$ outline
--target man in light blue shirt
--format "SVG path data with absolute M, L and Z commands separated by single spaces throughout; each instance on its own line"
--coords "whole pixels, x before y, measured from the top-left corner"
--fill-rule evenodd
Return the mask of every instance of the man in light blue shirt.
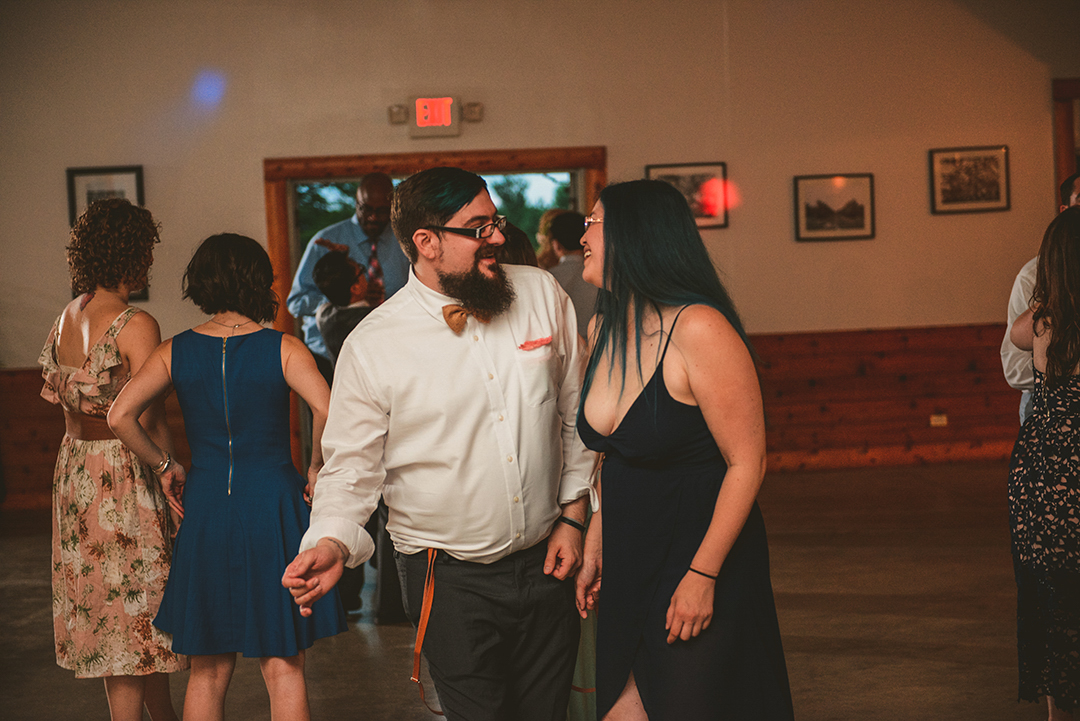
M 294 317 L 301 319 L 305 343 L 317 359 L 331 360 L 331 356 L 317 328 L 315 315 L 317 308 L 328 299 L 318 290 L 313 278 L 314 265 L 333 248 L 344 250 L 352 259 L 368 268 L 369 301 L 374 306 L 404 286 L 408 278 L 409 262 L 396 239 L 389 224 L 393 185 L 390 177 L 382 173 L 373 173 L 363 177 L 358 186 L 356 213 L 348 219 L 322 229 L 313 236 L 300 261 L 287 302 L 287 308 Z

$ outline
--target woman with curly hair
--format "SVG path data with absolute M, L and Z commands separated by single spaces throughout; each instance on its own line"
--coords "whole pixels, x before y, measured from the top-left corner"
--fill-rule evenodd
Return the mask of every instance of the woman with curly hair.
M 39 359 L 45 380 L 42 397 L 63 407 L 66 429 L 55 468 L 53 488 L 52 555 L 53 612 L 57 663 L 82 678 L 104 678 L 112 720 L 141 719 L 144 705 L 154 721 L 177 719 L 171 703 L 167 673 L 187 667 L 186 659 L 173 653 L 169 636 L 153 627 L 170 567 L 171 541 L 169 510 L 155 472 L 167 470 L 141 462 L 111 432 L 105 420 L 113 400 L 161 341 L 155 318 L 128 304 L 129 294 L 146 286 L 155 244 L 159 242 L 158 227 L 150 213 L 120 198 L 94 202 L 76 222 L 67 251 L 73 291 L 78 294 L 55 322 Z M 148 406 L 141 420 L 161 447 L 172 450 L 162 402 Z
M 1018 318 L 1011 329 L 1011 341 L 1021 349 L 1033 350 L 1034 386 L 1032 412 L 1021 429 L 1010 465 L 1009 502 L 1014 568 L 1018 589 L 1018 627 L 1019 699 L 1033 701 L 1046 697 L 1050 721 L 1069 720 L 1080 704 L 1080 207 L 1071 207 L 1061 212 L 1047 228 L 1040 251 L 1031 308 Z
M 196 250 L 184 274 L 184 294 L 211 318 L 161 344 L 114 404 L 108 420 L 114 431 L 141 459 L 176 471 L 163 485 L 171 507 L 182 516 L 171 575 L 154 625 L 172 635 L 175 649 L 192 657 L 184 707 L 185 717 L 220 720 L 237 653 L 259 658 L 273 719 L 308 719 L 309 712 L 304 670 L 304 651 L 318 639 L 346 630 L 344 613 L 336 590 L 314 604 L 311 615 L 304 617 L 280 581 L 288 563 L 299 551 L 300 541 L 310 522 L 309 498 L 322 464 L 321 441 L 330 393 L 311 353 L 297 337 L 259 326 L 275 317 L 278 305 L 272 286 L 274 275 L 268 255 L 257 241 L 234 233 L 209 237 Z M 140 422 L 144 412 L 175 387 L 192 452 L 190 478 Z M 295 391 L 313 410 L 313 449 L 306 484 L 292 464 L 289 437 L 290 391 Z

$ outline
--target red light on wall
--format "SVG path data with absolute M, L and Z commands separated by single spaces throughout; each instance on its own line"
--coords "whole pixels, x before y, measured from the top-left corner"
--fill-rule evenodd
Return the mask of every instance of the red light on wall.
M 450 127 L 452 123 L 452 112 L 453 98 L 448 97 L 440 98 L 417 98 L 415 102 L 415 110 L 416 126 L 421 128 L 440 127 Z

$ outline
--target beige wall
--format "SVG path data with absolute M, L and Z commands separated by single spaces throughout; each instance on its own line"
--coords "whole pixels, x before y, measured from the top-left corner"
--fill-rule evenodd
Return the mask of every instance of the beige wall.
M 989 322 L 1002 319 L 1012 275 L 1037 249 L 1042 231 L 1056 210 L 1052 163 L 1050 79 L 1080 74 L 1074 38 L 1080 12 L 1075 2 L 787 0 L 499 0 L 184 0 L 3 1 L 0 10 L 0 367 L 31 366 L 55 315 L 69 298 L 64 251 L 68 231 L 65 167 L 140 164 L 145 167 L 146 203 L 164 226 L 148 308 L 169 336 L 198 321 L 199 313 L 179 300 L 179 278 L 195 244 L 206 235 L 227 230 L 265 237 L 261 166 L 265 157 L 580 145 L 607 145 L 611 181 L 640 177 L 645 164 L 725 160 L 743 198 L 727 229 L 703 232 L 752 333 Z M 873 172 L 877 195 L 877 239 L 800 245 L 793 240 L 791 185 L 795 174 Z M 1011 147 L 1012 210 L 956 217 L 929 215 L 926 150 L 988 143 Z M 485 103 L 486 120 L 451 139 L 411 140 L 386 120 L 386 106 L 429 91 Z M 188 100 L 192 81 L 201 69 L 218 69 L 228 80 L 225 98 L 216 112 L 199 113 Z

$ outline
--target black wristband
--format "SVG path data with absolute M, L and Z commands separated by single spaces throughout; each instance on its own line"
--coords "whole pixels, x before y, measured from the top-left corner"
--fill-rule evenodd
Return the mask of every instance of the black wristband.
M 690 571 L 710 579 L 716 581 L 719 575 L 711 575 L 704 572 L 698 570 L 690 566 L 689 571 Z
M 586 531 L 586 527 L 581 523 L 565 516 L 561 516 L 557 519 L 561 522 L 571 526 L 583 533 L 587 532 Z

